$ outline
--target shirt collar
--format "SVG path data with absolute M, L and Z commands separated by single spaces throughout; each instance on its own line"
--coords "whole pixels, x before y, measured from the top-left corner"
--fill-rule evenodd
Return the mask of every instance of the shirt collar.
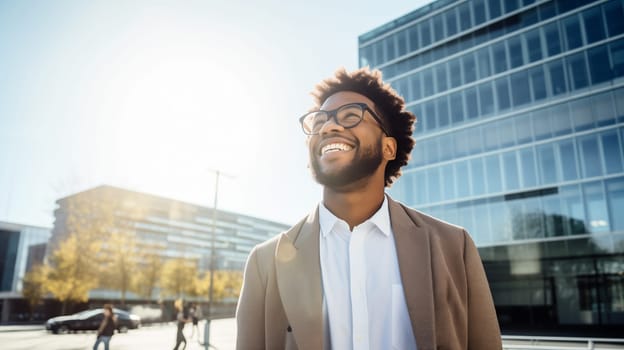
M 389 236 L 392 233 L 391 228 L 388 204 L 387 196 L 384 195 L 384 199 L 380 208 L 368 219 L 363 223 L 357 226 L 361 226 L 369 222 L 376 226 L 385 236 Z M 319 205 L 319 221 L 321 232 L 324 238 L 333 230 L 335 225 L 339 222 L 342 222 L 347 225 L 345 221 L 337 217 L 321 202 Z

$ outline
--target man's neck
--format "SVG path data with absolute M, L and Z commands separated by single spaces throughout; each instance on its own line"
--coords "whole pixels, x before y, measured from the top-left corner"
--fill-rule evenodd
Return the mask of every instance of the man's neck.
M 374 215 L 383 204 L 384 196 L 384 186 L 366 186 L 356 191 L 338 191 L 325 187 L 323 197 L 323 202 L 326 208 L 332 212 L 337 217 L 347 222 L 351 231 L 356 226 L 362 223 Z

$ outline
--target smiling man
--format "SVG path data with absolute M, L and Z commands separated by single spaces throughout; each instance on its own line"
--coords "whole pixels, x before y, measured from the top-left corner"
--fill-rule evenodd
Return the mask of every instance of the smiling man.
M 312 176 L 323 186 L 323 200 L 314 211 L 288 231 L 254 248 L 248 259 L 236 316 L 238 328 L 237 349 L 463 349 L 483 350 L 501 349 L 500 331 L 486 277 L 475 245 L 464 229 L 433 218 L 394 201 L 384 192 L 400 175 L 414 145 L 412 134 L 415 117 L 404 108 L 404 100 L 388 85 L 383 83 L 380 72 L 365 68 L 349 73 L 342 69 L 315 87 L 316 108 L 299 119 L 307 139 Z

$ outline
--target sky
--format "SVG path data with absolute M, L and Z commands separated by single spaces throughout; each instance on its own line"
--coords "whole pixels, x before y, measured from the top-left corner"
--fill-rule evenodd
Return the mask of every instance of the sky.
M 338 68 L 358 69 L 357 37 L 432 1 L 426 0 L 345 1 L 217 0 L 56 1 L 36 0 L 0 0 L 0 221 L 52 228 L 57 198 L 105 184 L 212 207 L 215 194 L 215 170 L 221 171 L 217 208 L 293 225 L 321 200 L 321 187 L 310 177 L 305 139 L 297 119 L 313 105 L 310 93 L 315 84 L 328 77 Z

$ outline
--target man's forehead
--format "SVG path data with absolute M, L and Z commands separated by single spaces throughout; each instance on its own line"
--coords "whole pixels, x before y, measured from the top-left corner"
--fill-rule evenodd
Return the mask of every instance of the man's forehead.
M 359 93 L 351 91 L 340 91 L 331 95 L 325 100 L 320 109 L 325 110 L 330 110 L 335 109 L 343 105 L 350 103 L 366 103 L 369 107 L 374 108 L 375 106 L 374 102 L 367 97 Z

